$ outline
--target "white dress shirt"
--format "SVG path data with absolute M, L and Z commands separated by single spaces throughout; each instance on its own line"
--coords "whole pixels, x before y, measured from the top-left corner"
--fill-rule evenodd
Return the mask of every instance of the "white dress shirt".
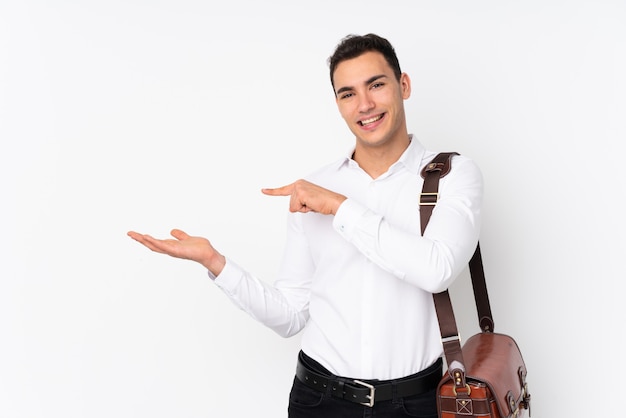
M 229 259 L 215 282 L 241 309 L 282 336 L 292 336 L 304 329 L 301 349 L 336 375 L 365 379 L 393 379 L 413 374 L 431 365 L 442 353 L 440 333 L 431 293 L 445 290 L 468 263 L 477 244 L 480 226 L 480 210 L 483 192 L 482 175 L 475 163 L 465 156 L 454 156 L 451 172 L 439 182 L 439 199 L 423 237 L 420 233 L 419 198 L 423 182 L 419 172 L 437 153 L 426 151 L 413 137 L 410 145 L 397 162 L 378 178 L 373 179 L 348 156 L 311 174 L 306 180 L 346 196 L 335 216 L 312 213 L 289 213 L 287 239 L 283 261 L 274 286 L 258 279 Z

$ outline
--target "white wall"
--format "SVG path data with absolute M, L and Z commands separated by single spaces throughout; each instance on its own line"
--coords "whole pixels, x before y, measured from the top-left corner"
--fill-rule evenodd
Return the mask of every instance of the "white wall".
M 336 111 L 328 78 L 326 60 L 341 37 L 349 33 L 377 32 L 394 42 L 404 70 L 413 78 L 413 95 L 407 102 L 410 128 L 428 148 L 463 152 L 478 161 L 486 179 L 485 223 L 481 240 L 496 329 L 515 336 L 527 361 L 534 417 L 614 416 L 604 388 L 620 389 L 616 370 L 625 310 L 621 302 L 625 229 L 620 207 L 624 178 L 621 152 L 626 135 L 626 4 L 622 1 L 318 1 L 215 2 L 194 0 L 72 1 L 7 0 L 0 3 L 0 353 L 0 416 L 13 418 L 208 417 L 249 416 L 284 417 L 300 339 L 283 340 L 232 306 L 198 266 L 151 253 L 124 235 L 129 228 L 163 237 L 175 226 L 210 238 L 220 250 L 270 282 L 282 251 L 286 200 L 263 196 L 258 189 L 286 184 L 340 155 L 353 141 Z M 461 327 L 467 335 L 476 329 L 465 276 L 453 289 Z

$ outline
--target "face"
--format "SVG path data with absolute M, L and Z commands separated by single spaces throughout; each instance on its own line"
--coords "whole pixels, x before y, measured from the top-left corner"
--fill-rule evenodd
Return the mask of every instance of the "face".
M 359 57 L 341 62 L 336 68 L 333 77 L 335 87 L 336 101 L 341 115 L 356 138 L 358 147 L 378 147 L 391 146 L 395 143 L 406 141 L 408 137 L 404 107 L 404 100 L 409 98 L 411 89 L 409 77 L 403 73 L 399 81 L 395 77 L 393 71 L 381 53 L 375 52 L 366 52 Z

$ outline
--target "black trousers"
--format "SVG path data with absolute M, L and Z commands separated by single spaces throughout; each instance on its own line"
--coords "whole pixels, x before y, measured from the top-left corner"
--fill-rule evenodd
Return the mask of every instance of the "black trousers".
M 289 399 L 288 418 L 364 418 L 368 417 L 389 418 L 404 418 L 408 417 L 437 418 L 436 395 L 436 387 L 429 391 L 416 396 L 404 397 L 398 397 L 391 400 L 376 402 L 373 407 L 366 406 L 337 398 L 331 395 L 330 390 L 324 393 L 311 388 L 301 382 L 295 376 Z M 307 361 L 308 366 L 325 375 L 330 375 L 330 372 L 308 356 Z M 424 372 L 428 372 L 437 367 L 441 370 L 441 362 L 437 362 Z

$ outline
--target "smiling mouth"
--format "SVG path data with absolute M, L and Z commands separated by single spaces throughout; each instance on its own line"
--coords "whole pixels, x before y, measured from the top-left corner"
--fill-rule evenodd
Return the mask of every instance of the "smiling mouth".
M 380 120 L 384 115 L 385 114 L 381 114 L 371 118 L 362 120 L 357 123 L 362 126 L 366 126 L 370 124 L 374 123 Z

